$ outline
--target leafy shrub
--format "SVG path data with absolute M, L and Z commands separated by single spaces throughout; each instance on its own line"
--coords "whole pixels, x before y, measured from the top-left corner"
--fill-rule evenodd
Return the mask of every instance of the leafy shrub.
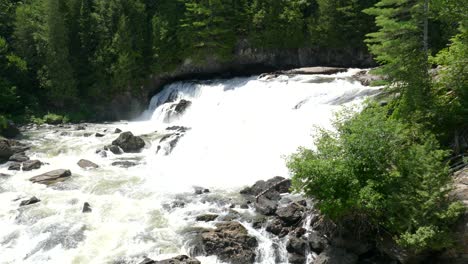
M 53 114 L 54 113 L 49 113 L 43 117 L 43 121 L 48 124 L 59 124 L 68 122 L 68 118 L 61 115 Z
M 437 249 L 450 245 L 451 241 L 448 228 L 457 218 L 464 209 L 460 204 L 450 204 L 446 199 L 451 181 L 447 165 L 442 161 L 448 152 L 439 149 L 438 143 L 433 135 L 422 131 L 416 127 L 411 127 L 398 120 L 388 117 L 389 108 L 370 105 L 361 113 L 356 115 L 349 111 L 338 116 L 334 124 L 336 131 L 321 130 L 316 140 L 316 150 L 302 148 L 288 159 L 288 166 L 293 174 L 293 188 L 317 199 L 317 206 L 323 214 L 338 222 L 350 215 L 361 215 L 377 229 L 383 229 L 393 234 L 399 244 L 418 251 L 428 248 Z

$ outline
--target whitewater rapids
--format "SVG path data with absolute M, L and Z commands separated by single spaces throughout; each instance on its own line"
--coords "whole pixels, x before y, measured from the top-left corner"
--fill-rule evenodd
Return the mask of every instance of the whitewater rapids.
M 0 178 L 0 263 L 139 263 L 145 255 L 157 260 L 191 252 L 183 233 L 194 226 L 211 227 L 213 223 L 197 223 L 195 216 L 205 213 L 227 214 L 230 205 L 240 199 L 238 192 L 244 186 L 276 176 L 289 176 L 284 159 L 300 146 L 313 147 L 312 137 L 317 127 L 330 128 L 330 120 L 335 112 L 345 105 L 353 104 L 360 105 L 365 98 L 378 92 L 378 88 L 365 87 L 350 77 L 359 70 L 352 69 L 347 72 L 329 76 L 315 75 L 280 76 L 270 79 L 257 76 L 224 80 L 178 82 L 166 86 L 164 90 L 153 98 L 147 110 L 138 121 L 103 124 L 88 124 L 84 131 L 48 126 L 24 132 L 24 140 L 33 146 L 26 154 L 45 163 L 39 170 L 28 172 L 8 172 L 8 164 L 0 165 L 0 173 L 12 174 L 7 178 Z M 148 145 L 141 153 L 116 156 L 109 152 L 107 158 L 100 157 L 95 151 L 111 143 L 118 135 L 111 132 L 116 128 L 142 135 Z M 259 242 L 257 263 L 287 263 L 287 255 L 283 241 L 275 241 L 265 230 L 255 230 L 247 223 L 242 223 Z M 190 128 L 180 140 L 169 155 L 156 154 L 160 139 L 168 126 L 182 126 Z M 52 187 L 30 183 L 28 178 L 55 169 L 70 169 L 73 174 L 70 180 Z M 181 117 L 166 123 L 171 100 L 177 102 L 183 99 L 192 103 Z M 136 161 L 139 165 L 127 169 L 111 166 L 112 162 L 122 159 Z M 101 167 L 94 170 L 82 170 L 76 163 L 81 159 L 89 159 Z M 19 208 L 19 201 L 37 196 L 42 202 L 31 206 Z M 194 194 L 193 186 L 209 188 L 211 192 L 202 196 Z M 83 202 L 90 202 L 93 212 L 88 214 L 81 213 Z M 203 263 L 219 263 L 215 257 L 197 257 Z M 272 243 L 277 243 L 285 256 L 276 257 Z M 255 215 L 251 209 L 235 209 L 245 215 Z M 186 203 L 184 207 L 169 207 L 175 201 Z M 97 131 L 106 135 L 101 138 L 93 137 Z

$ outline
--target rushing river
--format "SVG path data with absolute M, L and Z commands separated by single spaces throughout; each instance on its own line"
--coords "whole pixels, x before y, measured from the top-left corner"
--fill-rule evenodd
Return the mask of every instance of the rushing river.
M 195 216 L 205 213 L 228 214 L 230 204 L 236 204 L 241 198 L 238 192 L 243 187 L 274 176 L 289 177 L 284 158 L 301 146 L 312 147 L 312 138 L 317 126 L 329 128 L 332 114 L 344 104 L 360 103 L 367 96 L 376 92 L 375 88 L 365 87 L 350 78 L 357 70 L 329 76 L 281 76 L 271 79 L 254 77 L 223 80 L 181 82 L 168 85 L 163 92 L 153 98 L 148 109 L 138 121 L 103 124 L 87 124 L 86 130 L 75 130 L 75 126 L 59 128 L 55 126 L 32 129 L 24 132 L 24 140 L 33 146 L 26 154 L 45 163 L 39 170 L 28 172 L 8 172 L 8 164 L 0 165 L 0 173 L 12 174 L 7 178 L 0 178 L 0 263 L 139 263 L 143 256 L 160 259 L 190 252 L 185 234 L 188 229 L 198 226 L 208 227 L 214 224 L 195 222 Z M 117 128 L 142 136 L 147 144 L 142 153 L 117 155 L 108 152 L 106 158 L 95 152 L 110 143 L 119 135 L 112 132 Z M 242 223 L 259 242 L 257 263 L 284 263 L 288 260 L 273 251 L 273 238 L 264 230 L 256 230 L 247 223 Z M 49 187 L 27 181 L 30 177 L 56 169 L 69 169 L 74 174 L 68 181 Z M 189 127 L 172 150 L 159 144 L 162 137 L 171 132 L 165 129 L 171 126 Z M 167 118 L 170 107 L 183 99 L 192 102 L 183 115 Z M 101 167 L 93 170 L 82 169 L 76 163 L 81 159 L 89 159 Z M 121 168 L 110 165 L 117 160 L 128 160 L 138 163 L 135 167 Z M 42 202 L 30 206 L 19 207 L 19 201 L 37 196 Z M 199 195 L 194 194 L 194 186 L 209 188 L 211 193 Z M 218 263 L 216 257 L 197 257 L 203 263 Z M 82 214 L 83 202 L 91 203 L 92 213 Z M 254 216 L 254 210 L 235 208 L 239 213 Z M 275 241 L 281 245 L 275 249 L 286 254 L 282 241 Z M 105 134 L 102 138 L 94 137 L 95 132 Z M 185 206 L 172 206 L 182 202 Z

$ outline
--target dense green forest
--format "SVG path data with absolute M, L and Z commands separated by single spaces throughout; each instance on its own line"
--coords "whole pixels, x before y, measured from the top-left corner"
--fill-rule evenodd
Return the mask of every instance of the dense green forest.
M 283 49 L 304 47 L 349 48 L 368 50 L 364 41 L 366 34 L 377 30 L 372 12 L 362 12 L 379 1 L 376 0 L 151 0 L 0 0 L 0 114 L 11 117 L 28 116 L 42 112 L 72 112 L 85 114 L 90 105 L 101 104 L 117 93 L 139 88 L 150 75 L 170 71 L 188 60 L 201 64 L 208 56 L 229 62 L 238 41 L 246 40 L 253 47 L 267 49 Z M 435 52 L 444 47 L 457 30 L 457 26 L 450 16 L 430 15 L 430 51 Z

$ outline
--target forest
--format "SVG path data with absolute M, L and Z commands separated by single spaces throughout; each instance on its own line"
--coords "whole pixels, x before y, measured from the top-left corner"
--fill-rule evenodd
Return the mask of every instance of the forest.
M 75 113 L 78 120 L 89 118 L 89 106 L 104 102 L 114 94 L 135 89 L 144 84 L 149 76 L 171 71 L 188 60 L 202 64 L 208 54 L 222 61 L 233 60 L 233 51 L 239 41 L 247 40 L 252 47 L 266 49 L 283 49 L 303 47 L 334 48 L 344 47 L 367 51 L 365 40 L 368 33 L 376 31 L 373 12 L 362 12 L 376 4 L 377 0 L 235 0 L 135 0 L 27 0 L 23 1 L 1 0 L 0 5 L 0 92 L 0 113 L 4 116 L 28 120 L 35 115 L 41 116 L 48 112 Z M 431 53 L 435 54 L 447 45 L 458 29 L 458 24 L 465 11 L 452 0 L 451 6 L 441 2 L 445 8 L 431 9 L 429 17 L 429 44 Z

